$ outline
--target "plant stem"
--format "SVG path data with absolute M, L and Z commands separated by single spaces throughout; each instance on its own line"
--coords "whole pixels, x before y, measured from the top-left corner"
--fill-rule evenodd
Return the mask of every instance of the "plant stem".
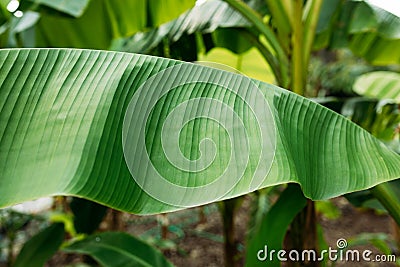
M 317 0 L 312 2 L 307 18 L 304 24 L 303 21 L 303 0 L 294 0 L 293 5 L 292 46 L 291 68 L 292 70 L 291 88 L 293 92 L 304 96 L 308 72 L 309 59 L 314 38 L 316 23 L 319 16 L 321 1 Z M 307 199 L 307 205 L 296 217 L 292 222 L 290 234 L 292 245 L 291 243 L 292 248 L 298 250 L 299 252 L 312 249 L 312 250 L 317 251 L 318 246 L 317 229 L 317 220 L 315 207 L 315 203 L 311 200 Z M 303 262 L 291 262 L 288 266 L 304 266 L 313 267 L 320 266 L 319 261 L 305 261 Z
M 158 218 L 160 222 L 161 228 L 161 239 L 165 240 L 168 239 L 168 228 L 169 224 L 168 215 L 164 213 L 158 215 Z
M 244 54 L 240 54 L 238 55 L 237 56 L 236 68 L 238 71 L 242 71 L 243 55 Z
M 289 87 L 293 92 L 304 96 L 308 72 L 308 67 L 311 50 L 314 39 L 315 31 L 319 16 L 322 0 L 308 0 L 312 1 L 307 7 L 305 21 L 303 22 L 303 10 L 304 1 L 300 0 L 286 1 L 277 11 L 284 9 L 290 20 L 291 28 L 291 35 L 290 46 L 287 52 L 279 42 L 279 38 L 268 25 L 264 24 L 263 20 L 257 13 L 242 2 L 237 0 L 224 0 L 251 22 L 256 29 L 263 35 L 271 46 L 275 53 L 271 53 L 269 48 L 262 49 L 259 42 L 255 42 L 258 48 L 269 63 L 280 86 Z M 313 201 L 307 199 L 307 204 L 303 211 L 292 221 L 290 235 L 293 248 L 300 250 L 317 248 L 317 228 L 315 206 Z M 226 251 L 229 252 L 233 248 L 228 246 L 232 236 L 230 232 L 233 219 L 233 210 L 232 217 L 228 216 L 229 212 L 226 210 L 230 206 L 225 207 L 223 214 L 224 218 L 224 226 L 226 242 Z M 319 262 L 308 262 L 292 263 L 292 266 L 319 266 Z M 232 256 L 226 255 L 226 266 L 233 266 Z M 285 75 L 290 67 L 290 76 L 285 80 Z M 276 59 L 278 61 L 277 68 L 274 65 Z
M 371 189 L 370 190 L 374 197 L 380 201 L 383 206 L 387 209 L 392 217 L 400 227 L 400 197 L 396 193 L 391 187 L 389 183 L 383 183 L 378 185 Z
M 304 62 L 303 53 L 304 53 L 303 36 L 304 32 L 302 20 L 303 2 L 302 0 L 294 0 L 294 12 L 293 17 L 294 23 L 293 27 L 292 44 L 292 50 L 293 54 L 291 58 L 292 59 L 291 63 L 292 73 L 292 83 L 291 90 L 296 93 L 300 95 L 304 95 L 304 91 L 307 71 L 305 69 L 309 66 L 305 66 Z
M 320 12 L 323 0 L 310 0 L 308 1 L 307 1 L 303 16 L 304 16 L 304 30 L 305 28 L 304 37 L 304 62 L 305 66 L 308 66 L 312 49 L 312 46 L 314 41 L 316 29 L 318 22 Z
M 230 199 L 220 202 L 220 211 L 222 216 L 223 222 L 224 239 L 225 261 L 225 267 L 233 267 L 237 266 L 238 252 L 236 246 L 235 233 L 234 220 L 235 212 L 241 201 L 241 198 L 233 198 L 235 199 Z
M 317 240 L 317 220 L 315 208 L 315 203 L 311 200 L 307 199 L 307 204 L 305 208 L 296 216 L 291 225 L 291 228 L 289 234 L 290 239 L 288 242 L 291 250 L 297 250 L 301 256 L 302 251 L 307 250 L 311 250 L 318 251 Z M 315 267 L 320 266 L 319 261 L 301 261 L 299 262 L 288 262 L 288 266 L 293 267 Z
M 259 14 L 257 13 L 246 4 L 244 2 L 236 0 L 225 0 L 228 4 L 240 13 L 244 17 L 251 22 L 258 31 L 263 34 L 277 54 L 279 58 L 286 58 L 284 51 L 280 45 L 279 42 L 274 33 L 263 21 Z
M 199 220 L 199 224 L 206 224 L 207 222 L 207 217 L 204 211 L 204 207 L 202 207 L 204 206 L 200 207 L 198 212 Z
M 123 228 L 122 223 L 123 225 L 122 218 L 122 213 L 119 211 L 112 209 L 111 208 L 110 214 L 111 212 L 111 217 L 109 229 L 113 231 L 119 231 L 123 230 Z
M 277 59 L 265 45 L 260 41 L 258 36 L 254 33 L 247 30 L 239 30 L 242 35 L 247 39 L 256 47 L 267 62 L 270 67 L 273 74 L 278 85 L 285 87 L 289 84 L 289 80 L 287 72 L 281 73 L 281 70 L 280 65 Z
M 14 248 L 15 236 L 15 232 L 11 230 L 9 234 L 8 235 L 8 241 L 9 239 L 8 247 L 7 264 L 8 267 L 12 267 L 13 265 L 14 257 L 13 252 Z
M 277 37 L 271 28 L 263 22 L 263 20 L 260 15 L 248 6 L 248 5 L 241 1 L 235 0 L 223 0 L 226 2 L 233 8 L 237 11 L 250 22 L 259 33 L 263 35 L 271 46 L 274 51 L 275 52 L 279 62 L 280 71 L 281 73 L 285 72 L 287 67 L 289 64 L 288 58 L 282 46 L 281 46 Z
M 391 222 L 393 230 L 393 234 L 395 242 L 397 247 L 397 251 L 400 252 L 400 226 L 395 222 L 393 218 L 391 218 Z

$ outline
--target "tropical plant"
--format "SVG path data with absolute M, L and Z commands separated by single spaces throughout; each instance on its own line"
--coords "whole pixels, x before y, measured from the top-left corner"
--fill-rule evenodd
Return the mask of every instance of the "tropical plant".
M 273 86 L 257 82 L 254 88 L 250 80 L 241 76 L 205 67 L 164 59 L 136 55 L 94 51 L 33 49 L 27 50 L 2 50 L 2 109 L 3 121 L 7 122 L 3 130 L 3 140 L 10 140 L 3 148 L 6 157 L 2 165 L 2 189 L 1 200 L 3 206 L 30 199 L 53 194 L 79 195 L 124 210 L 137 213 L 153 213 L 175 210 L 241 194 L 269 185 L 294 181 L 301 184 L 305 193 L 315 199 L 322 199 L 365 188 L 397 177 L 399 158 L 365 131 L 336 114 L 311 101 Z M 197 187 L 188 187 L 184 190 L 194 190 L 192 194 L 174 193 L 175 188 L 162 186 L 162 191 L 151 192 L 157 184 L 157 176 L 145 176 L 150 188 L 139 180 L 135 182 L 132 178 L 124 159 L 122 137 L 117 133 L 123 130 L 123 114 L 126 113 L 125 120 L 129 123 L 125 133 L 125 139 L 132 129 L 153 130 L 153 140 L 163 138 L 161 129 L 167 114 L 185 100 L 189 100 L 192 94 L 222 101 L 228 97 L 224 94 L 239 94 L 244 85 L 249 90 L 256 90 L 250 97 L 236 95 L 229 104 L 234 111 L 245 117 L 241 119 L 250 136 L 240 131 L 229 133 L 232 141 L 240 150 L 233 155 L 245 158 L 234 160 L 249 166 L 259 166 L 264 174 L 260 177 L 254 176 L 256 169 L 248 169 L 236 184 L 221 183 L 216 191 L 209 189 L 203 193 L 194 193 Z M 131 96 L 139 90 L 139 96 L 146 96 L 141 86 L 147 79 L 158 73 L 168 82 L 170 75 L 197 74 L 197 80 L 207 79 L 195 87 L 191 87 L 191 77 L 183 76 L 178 80 L 186 89 L 160 95 L 148 96 L 146 101 L 157 101 L 162 96 L 162 107 L 142 110 L 148 124 L 139 127 L 140 118 L 129 118 L 138 114 L 136 105 L 141 105 L 143 98 L 130 103 Z M 227 138 L 220 128 L 211 129 L 208 120 L 197 119 L 195 124 L 186 126 L 186 138 Z M 22 112 L 27 103 L 16 99 L 27 96 L 26 89 L 36 96 L 29 112 Z M 165 159 L 155 157 L 159 171 L 179 171 L 165 165 Z M 192 148 L 192 143 L 181 143 L 182 151 L 192 151 L 190 156 L 195 157 L 200 148 Z M 37 153 L 38 136 L 45 136 L 50 142 Z M 51 65 L 53 70 L 42 74 L 39 82 L 28 83 L 31 79 L 36 80 L 38 71 Z M 306 110 L 309 118 L 308 128 L 297 116 L 303 112 L 300 107 Z M 192 127 L 208 129 L 203 136 L 193 136 Z M 348 159 L 355 158 L 361 154 L 365 160 L 353 165 L 348 163 Z M 127 162 L 138 162 L 130 156 L 141 157 L 134 149 L 131 155 L 125 154 Z M 153 146 L 150 156 L 159 155 L 163 147 Z M 219 122 L 229 129 L 229 123 L 222 120 L 231 116 L 218 112 L 223 115 Z M 211 105 L 203 116 L 215 116 Z M 179 71 L 175 74 L 165 73 L 169 66 Z M 318 133 L 319 138 L 310 142 L 311 132 Z M 125 142 L 125 151 L 138 144 Z M 154 88 L 160 82 L 155 79 L 147 88 Z M 218 175 L 224 168 L 220 162 L 215 171 Z M 213 148 L 200 146 L 204 155 Z M 307 152 L 310 148 L 314 151 L 325 151 L 324 155 Z M 174 183 L 179 183 L 181 175 L 173 175 Z M 380 155 L 386 161 L 375 162 L 376 155 Z M 250 107 L 255 114 L 238 110 Z M 329 168 L 339 169 L 344 173 L 329 172 Z M 249 148 L 241 145 L 242 140 L 248 140 Z M 226 139 L 218 141 L 218 145 L 226 144 Z M 270 141 L 265 145 L 261 134 Z M 260 179 L 252 189 L 253 179 Z M 25 163 L 18 168 L 14 168 L 18 162 Z M 17 134 L 17 128 L 24 129 L 23 133 Z M 84 98 L 96 100 L 94 105 Z M 48 124 L 53 125 L 51 131 L 46 130 Z M 197 174 L 188 171 L 188 178 Z M 50 112 L 56 105 L 58 113 Z M 58 176 L 61 168 L 66 175 Z M 233 91 L 221 91 L 225 86 Z M 145 138 L 145 146 L 152 144 Z M 260 156 L 267 158 L 260 164 Z M 226 81 L 217 87 L 214 83 Z M 246 159 L 249 152 L 251 156 L 247 164 Z M 92 168 L 80 167 L 81 163 Z M 292 113 L 292 109 L 298 109 L 298 113 Z M 41 165 L 38 169 L 30 164 Z M 369 179 L 363 178 L 367 171 Z M 307 155 L 309 164 L 303 159 Z M 347 154 L 348 158 L 338 157 Z M 259 127 L 269 125 L 268 129 Z M 163 193 L 168 192 L 167 199 Z
M 300 1 L 266 1 L 266 6 L 258 3 L 257 8 L 250 9 L 258 1 L 249 1 L 248 5 L 240 1 L 226 1 L 230 6 L 220 1 L 209 1 L 187 12 L 174 21 L 163 25 L 157 29 L 144 33 L 139 33 L 116 47 L 120 50 L 136 52 L 149 52 L 166 38 L 171 42 L 176 42 L 183 34 L 191 34 L 197 31 L 206 33 L 217 28 L 235 27 L 235 40 L 247 40 L 247 42 L 239 41 L 234 42 L 237 46 L 223 45 L 238 53 L 242 52 L 247 49 L 249 43 L 257 47 L 271 67 L 278 85 L 291 89 L 297 93 L 304 95 L 306 86 L 308 65 L 312 49 L 349 47 L 358 55 L 364 57 L 374 64 L 391 64 L 400 62 L 397 54 L 387 56 L 393 44 L 398 42 L 399 18 L 388 11 L 364 1 L 307 1 L 305 5 Z M 312 240 L 316 241 L 316 224 L 307 229 L 304 221 L 313 221 L 314 213 L 313 203 L 309 202 L 304 214 L 298 216 L 299 226 L 293 225 L 292 229 L 299 229 L 298 233 L 293 236 L 296 248 L 316 247 Z M 372 191 L 379 195 L 385 194 L 377 189 L 385 190 L 388 195 L 391 187 L 381 185 Z M 223 15 L 217 16 L 212 12 L 205 13 L 206 10 L 217 10 Z M 232 16 L 234 8 L 242 17 Z M 218 36 L 214 36 L 214 42 L 218 45 Z M 307 233 L 308 238 L 302 237 L 301 233 Z M 363 19 L 369 17 L 367 25 Z M 201 19 L 197 18 L 204 13 Z M 394 200 L 391 204 L 396 205 Z
M 291 89 L 295 93 L 232 73 L 172 60 L 133 54 L 67 49 L 6 49 L 0 51 L 0 165 L 3 171 L 0 175 L 0 207 L 47 195 L 70 195 L 82 197 L 125 211 L 142 214 L 167 212 L 231 198 L 270 186 L 292 182 L 299 184 L 305 196 L 311 199 L 325 199 L 368 188 L 399 177 L 400 157 L 364 130 L 337 114 L 301 96 L 305 92 L 308 66 L 312 48 L 345 45 L 355 49 L 362 38 L 368 38 L 381 46 L 378 51 L 369 45 L 362 49 L 357 46 L 358 54 L 378 63 L 398 63 L 398 57 L 389 57 L 383 52 L 398 42 L 398 18 L 363 1 L 306 1 L 268 1 L 261 15 L 241 1 L 225 0 L 230 6 L 218 1 L 209 1 L 208 5 L 218 5 L 224 8 L 223 14 L 235 14 L 233 24 L 215 20 L 210 12 L 204 23 L 181 28 L 197 18 L 199 13 L 192 11 L 152 32 L 135 36 L 128 40 L 114 40 L 111 48 L 126 48 L 138 41 L 154 49 L 164 40 L 195 31 L 211 31 L 219 27 L 235 27 L 234 32 L 244 40 L 243 45 L 229 48 L 241 52 L 254 44 L 269 63 L 278 85 Z M 297 236 L 305 225 L 304 219 L 314 214 L 313 202 L 306 200 L 298 187 L 290 185 L 258 227 L 260 232 L 280 221 L 284 226 L 276 235 L 276 247 L 280 247 L 288 225 L 292 222 L 294 247 L 305 247 L 304 238 Z M 57 24 L 50 18 L 46 22 L 46 8 L 38 29 L 40 40 L 46 40 L 54 46 L 87 47 L 75 35 L 62 44 L 60 34 L 46 38 Z M 387 185 L 380 185 L 373 190 L 396 220 L 400 222 L 398 202 L 389 196 L 394 194 Z M 122 19 L 101 43 L 105 49 L 111 40 L 142 29 L 144 24 L 134 30 L 126 30 Z M 371 13 L 376 20 L 361 28 L 360 18 Z M 75 252 L 96 241 L 94 237 L 74 246 Z M 70 18 L 58 18 L 65 27 L 73 27 L 70 32 L 76 32 L 78 27 L 71 25 Z M 249 246 L 248 253 L 254 250 L 262 240 L 256 237 Z M 296 207 L 291 214 L 278 212 L 285 206 Z M 335 23 L 344 23 L 344 27 L 335 30 Z M 339 35 L 347 43 L 337 43 Z M 224 31 L 219 31 L 220 45 Z M 87 13 L 77 12 L 68 15 L 82 15 Z M 115 11 L 116 5 L 104 12 Z

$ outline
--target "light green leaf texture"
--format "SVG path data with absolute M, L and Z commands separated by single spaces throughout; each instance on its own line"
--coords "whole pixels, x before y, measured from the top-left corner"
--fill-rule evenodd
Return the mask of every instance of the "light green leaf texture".
M 314 102 L 277 87 L 236 74 L 199 65 L 143 55 L 89 50 L 59 49 L 13 49 L 0 51 L 0 208 L 20 202 L 49 195 L 71 195 L 86 198 L 120 210 L 142 214 L 165 212 L 233 197 L 268 186 L 291 182 L 299 183 L 305 195 L 313 199 L 324 199 L 363 189 L 400 177 L 400 157 L 364 130 L 343 117 Z
M 88 5 L 90 0 L 71 0 L 67 1 L 63 0 L 34 0 L 35 3 L 41 4 L 48 7 L 53 8 L 56 10 L 72 16 L 77 17 L 81 16 L 84 12 Z
M 358 94 L 379 99 L 390 99 L 394 100 L 398 103 L 400 103 L 400 74 L 395 72 L 385 71 L 376 71 L 374 72 L 366 73 L 357 78 L 356 82 L 353 86 L 353 90 Z

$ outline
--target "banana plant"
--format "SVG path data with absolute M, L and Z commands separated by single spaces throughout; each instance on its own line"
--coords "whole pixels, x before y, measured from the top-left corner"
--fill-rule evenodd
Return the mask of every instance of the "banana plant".
M 1 207 L 48 195 L 70 195 L 83 197 L 122 210 L 139 214 L 161 213 L 204 204 L 245 194 L 268 186 L 292 182 L 300 184 L 305 195 L 312 199 L 324 199 L 367 188 L 399 177 L 399 156 L 368 133 L 348 120 L 314 102 L 283 89 L 236 74 L 203 66 L 150 56 L 123 53 L 67 49 L 2 49 L 0 53 L 1 72 L 0 81 L 1 156 L 0 203 Z
M 399 140 L 399 122 L 397 118 L 399 113 L 398 105 L 400 98 L 400 76 L 397 72 L 383 71 L 375 71 L 360 76 L 355 83 L 353 88 L 356 93 L 375 99 L 379 99 L 386 104 L 386 106 L 382 105 L 377 108 L 382 114 L 383 119 L 377 120 L 380 125 L 387 126 L 374 131 L 376 136 L 381 135 L 380 138 L 388 142 L 398 154 L 400 152 L 398 144 Z M 379 200 L 391 214 L 396 214 L 395 210 L 400 209 L 400 198 L 399 194 L 400 190 L 400 180 L 397 180 L 390 183 L 380 185 L 380 186 L 372 189 L 371 192 L 372 196 Z M 390 105 L 395 106 L 395 112 L 392 111 L 394 110 L 386 107 Z M 400 226 L 397 218 L 397 231 Z M 374 125 L 371 125 L 372 130 L 374 130 Z
M 48 195 L 70 195 L 83 197 L 121 210 L 141 214 L 150 214 L 176 210 L 242 195 L 267 186 L 291 182 L 300 184 L 306 196 L 313 199 L 324 199 L 367 188 L 399 177 L 400 157 L 367 132 L 343 117 L 312 101 L 278 87 L 220 70 L 178 61 L 142 55 L 100 51 L 65 49 L 2 49 L 0 53 L 0 89 L 1 153 L 0 206 L 5 207 L 24 201 Z
M 226 0 L 230 5 L 250 21 L 258 33 L 257 37 L 262 36 L 268 43 L 257 45 L 269 63 L 279 85 L 290 89 L 297 94 L 304 95 L 308 73 L 308 66 L 312 50 L 320 44 L 320 48 L 335 45 L 335 40 L 339 39 L 350 41 L 340 44 L 340 47 L 348 46 L 358 55 L 363 56 L 373 63 L 379 64 L 398 63 L 398 56 L 387 57 L 388 53 L 384 53 L 399 39 L 398 31 L 400 19 L 388 11 L 363 1 L 295 1 L 266 1 L 269 9 L 269 24 L 263 23 L 262 16 L 241 1 Z M 308 202 L 307 206 L 294 220 L 292 224 L 292 246 L 297 249 L 316 249 L 317 231 L 314 206 L 312 202 Z M 392 211 L 392 216 L 398 219 L 398 206 L 394 198 L 389 186 L 385 185 L 379 185 L 373 191 L 376 195 L 387 196 L 378 198 Z M 366 28 L 361 18 L 373 18 Z M 325 44 L 321 44 L 319 38 L 324 32 L 325 28 Z M 378 44 L 382 48 L 378 50 L 371 48 Z M 309 266 L 315 266 L 317 263 L 308 263 Z M 390 202 L 383 199 L 393 199 Z M 369 38 L 370 43 L 364 39 Z M 292 264 L 297 267 L 297 262 Z M 303 235 L 306 230 L 307 236 Z M 389 42 L 384 41 L 391 38 Z M 374 41 L 374 46 L 370 45 Z M 307 220 L 310 224 L 306 224 Z
M 207 68 L 200 68 L 178 62 L 128 54 L 67 50 L 3 50 L 1 56 L 2 109 L 1 162 L 5 170 L 1 178 L 1 202 L 3 206 L 40 196 L 58 194 L 80 196 L 120 209 L 141 214 L 170 211 L 230 198 L 272 185 L 290 182 L 300 183 L 305 195 L 313 199 L 323 199 L 366 188 L 398 177 L 398 157 L 367 133 L 341 117 L 308 100 L 273 86 Z M 255 26 L 250 36 L 272 67 L 279 84 L 300 94 L 304 92 L 307 65 L 317 27 L 316 23 L 321 5 L 320 1 L 308 1 L 305 7 L 298 0 L 295 5 L 270 2 L 271 19 L 267 25 L 256 12 L 240 1 L 227 1 Z M 169 90 L 151 91 L 162 84 L 189 88 L 183 91 Z M 209 103 L 204 99 L 215 99 L 229 106 Z M 167 115 L 176 109 L 181 116 L 175 118 Z M 291 20 L 286 24 L 276 21 L 278 17 Z M 171 130 L 173 135 L 165 134 L 164 123 Z M 282 10 L 289 13 L 282 17 L 278 16 Z M 182 106 L 179 101 L 191 103 Z M 236 170 L 230 171 L 230 166 L 236 166 Z M 214 128 L 214 123 L 223 126 Z
M 149 50 L 166 37 L 173 42 L 179 39 L 182 34 L 192 33 L 196 31 L 207 32 L 211 29 L 231 27 L 233 25 L 242 29 L 231 37 L 230 42 L 233 36 L 241 36 L 258 48 L 269 64 L 278 84 L 300 94 L 305 94 L 308 64 L 312 50 L 325 47 L 334 48 L 347 46 L 359 55 L 363 56 L 373 63 L 385 64 L 398 62 L 398 57 L 387 57 L 390 48 L 399 38 L 397 32 L 399 20 L 389 12 L 366 2 L 340 1 L 307 1 L 304 7 L 301 1 L 266 1 L 267 8 L 254 7 L 254 1 L 249 1 L 247 5 L 240 1 L 224 1 L 230 4 L 230 8 L 221 1 L 209 1 L 196 7 L 181 16 L 175 21 L 168 23 L 153 31 L 141 34 L 137 34 L 126 42 L 119 49 L 131 51 Z M 367 28 L 361 18 L 365 17 L 371 18 Z M 223 15 L 215 16 L 213 12 L 201 12 L 201 10 L 214 10 Z M 380 47 L 379 51 L 371 45 L 372 41 Z M 236 10 L 242 17 L 235 16 L 231 9 Z M 304 246 L 300 237 L 300 244 L 294 244 L 298 247 Z M 311 227 L 310 232 L 316 233 L 316 227 Z M 313 216 L 314 210 L 307 208 L 312 213 L 306 216 Z M 384 190 L 387 194 L 390 188 L 386 186 Z M 394 217 L 398 217 L 397 212 L 392 212 Z M 383 189 L 383 185 L 373 190 Z M 304 226 L 297 227 L 303 230 Z M 267 17 L 268 23 L 264 23 Z M 369 42 L 365 41 L 369 37 Z M 391 210 L 396 210 L 392 206 Z

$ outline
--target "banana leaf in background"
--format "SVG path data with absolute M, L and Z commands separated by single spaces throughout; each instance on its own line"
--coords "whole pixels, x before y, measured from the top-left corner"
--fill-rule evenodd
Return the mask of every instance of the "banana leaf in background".
M 194 7 L 181 15 L 176 19 L 149 31 L 137 33 L 131 37 L 116 40 L 112 48 L 114 50 L 138 53 L 148 53 L 162 42 L 166 38 L 172 43 L 178 41 L 182 36 L 194 34 L 195 32 L 208 33 L 213 32 L 219 28 L 233 28 L 250 27 L 251 25 L 247 20 L 236 11 L 229 6 L 226 2 L 218 0 L 210 0 Z M 266 12 L 266 7 L 259 1 L 250 1 L 249 5 L 262 11 Z M 240 35 L 230 35 L 230 37 L 235 39 L 240 38 Z M 241 49 L 236 52 L 241 53 L 247 50 L 247 49 Z M 231 40 L 229 44 L 236 43 L 235 40 Z
M 400 74 L 395 72 L 385 71 L 375 71 L 377 72 L 372 72 L 359 76 L 352 89 L 358 94 L 373 98 L 381 99 L 392 100 L 399 104 L 400 100 Z
M 76 253 L 88 255 L 97 261 L 101 266 L 114 267 L 123 266 L 132 267 L 136 266 L 145 267 L 173 267 L 174 265 L 165 258 L 163 254 L 153 247 L 146 243 L 126 233 L 120 232 L 106 232 L 89 236 L 83 240 L 74 243 L 64 248 L 63 251 L 69 253 Z
M 12 47 L 20 46 L 27 47 L 68 47 L 102 49 L 108 49 L 113 39 L 128 36 L 149 27 L 154 27 L 173 19 L 180 15 L 184 11 L 194 6 L 195 0 L 167 0 L 162 2 L 154 0 L 129 1 L 123 0 L 101 0 L 91 1 L 87 0 L 83 1 L 76 0 L 72 1 L 51 1 L 47 0 L 33 1 L 26 0 L 21 2 L 19 9 L 24 12 L 24 16 L 17 18 L 11 15 L 4 25 L 13 36 L 16 32 L 13 25 L 24 19 L 27 12 L 34 12 L 39 19 L 30 25 L 29 29 L 33 29 L 30 38 L 17 44 L 14 42 L 7 42 L 8 36 L 0 31 L 0 41 L 3 46 Z
M 333 49 L 349 47 L 355 55 L 362 57 L 372 64 L 377 65 L 397 64 L 400 63 L 400 52 L 397 48 L 400 44 L 400 20 L 396 15 L 381 7 L 376 6 L 368 1 L 344 1 L 334 0 L 332 1 L 324 1 L 322 6 L 320 18 L 318 23 L 316 39 L 314 43 L 314 49 L 320 49 L 326 47 Z
M 355 54 L 365 58 L 372 63 L 377 65 L 400 63 L 400 58 L 395 49 L 400 39 L 400 23 L 395 15 L 366 1 L 344 1 L 334 0 L 323 2 L 321 13 L 318 23 L 316 39 L 314 43 L 314 49 L 350 47 Z M 236 11 L 223 1 L 217 0 L 211 0 L 193 8 L 180 16 L 176 20 L 166 23 L 155 29 L 148 31 L 139 32 L 131 37 L 119 39 L 114 42 L 111 48 L 115 50 L 140 53 L 148 53 L 166 38 L 172 43 L 177 41 L 186 34 L 192 34 L 196 32 L 207 33 L 212 32 L 219 28 L 250 29 L 251 24 Z M 247 4 L 262 15 L 277 14 L 280 9 L 269 11 L 265 4 L 258 1 L 248 1 Z M 279 22 L 275 21 L 277 16 L 272 16 L 272 25 Z M 243 33 L 237 33 L 235 37 L 239 38 Z M 240 49 L 238 53 L 244 52 Z
M 35 235 L 25 243 L 17 257 L 13 266 L 17 267 L 21 267 L 28 266 L 37 267 L 44 266 L 45 262 L 58 250 L 62 243 L 64 239 L 65 234 L 64 225 L 61 223 L 52 224 Z
M 62 244 L 65 234 L 64 225 L 61 223 L 54 223 L 35 235 L 25 243 L 16 260 L 13 266 L 20 267 L 30 266 L 35 267 L 43 266 L 53 255 L 59 249 L 66 253 L 84 254 L 91 257 L 103 266 L 134 266 L 157 267 L 170 267 L 175 266 L 167 260 L 160 251 L 146 243 L 126 233 L 114 232 L 108 232 L 92 235 L 80 240 L 76 240 L 72 243 L 68 244 Z

